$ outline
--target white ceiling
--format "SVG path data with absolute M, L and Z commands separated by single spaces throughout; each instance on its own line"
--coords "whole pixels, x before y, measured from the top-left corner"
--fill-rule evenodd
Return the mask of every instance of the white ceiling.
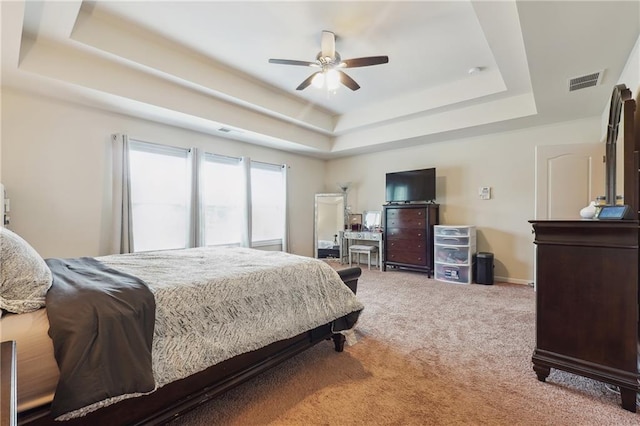
M 363 153 L 601 115 L 611 92 L 640 33 L 640 2 L 634 1 L 338 1 L 227 1 L 95 1 L 2 1 L 2 85 L 222 136 L 324 158 Z M 299 92 L 294 89 L 316 69 L 267 63 L 269 58 L 315 61 L 322 29 L 333 31 L 337 35 L 336 49 L 344 59 L 366 56 L 389 55 L 389 64 L 344 70 L 362 86 L 357 92 L 342 86 L 334 94 L 312 87 Z M 605 70 L 601 85 L 569 93 L 568 79 Z M 468 74 L 472 67 L 480 67 L 482 71 Z

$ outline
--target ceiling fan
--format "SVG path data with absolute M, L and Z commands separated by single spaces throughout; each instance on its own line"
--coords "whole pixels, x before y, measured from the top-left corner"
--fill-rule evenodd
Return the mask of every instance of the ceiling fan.
M 295 90 L 303 90 L 312 84 L 318 87 L 326 86 L 329 90 L 335 90 L 341 83 L 354 91 L 360 88 L 359 84 L 348 75 L 341 70 L 345 68 L 355 68 L 388 63 L 388 56 L 377 56 L 365 57 L 342 60 L 340 55 L 335 49 L 335 33 L 328 31 L 322 31 L 321 44 L 321 51 L 317 54 L 315 62 L 283 59 L 269 59 L 269 63 L 278 64 L 315 67 L 321 69 L 310 76 L 299 85 Z

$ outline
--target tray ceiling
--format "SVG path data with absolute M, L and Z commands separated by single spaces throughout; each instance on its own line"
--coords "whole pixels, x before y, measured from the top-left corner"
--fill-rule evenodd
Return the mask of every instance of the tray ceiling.
M 431 1 L 278 2 L 162 1 L 118 2 L 112 1 L 2 2 L 2 84 L 216 135 L 324 158 L 363 153 L 601 115 L 640 31 L 639 2 Z M 343 86 L 333 93 L 312 87 L 296 92 L 297 85 L 313 72 L 313 68 L 268 64 L 269 57 L 313 61 L 320 49 L 321 30 L 333 31 L 337 36 L 336 49 L 343 58 L 389 55 L 389 64 L 345 70 L 362 88 L 354 92 Z M 599 85 L 572 92 L 567 87 L 570 79 L 603 71 Z

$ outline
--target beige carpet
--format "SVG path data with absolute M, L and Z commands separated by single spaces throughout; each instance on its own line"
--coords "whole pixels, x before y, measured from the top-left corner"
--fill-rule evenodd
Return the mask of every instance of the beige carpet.
M 622 410 L 619 397 L 598 382 L 554 370 L 546 383 L 538 382 L 531 366 L 531 357 L 534 345 L 534 291 L 528 286 L 497 283 L 493 286 L 448 284 L 429 279 L 424 274 L 398 271 L 381 272 L 365 269 L 359 282 L 358 296 L 366 307 L 356 327 L 358 342 L 341 353 L 334 352 L 331 342 L 324 342 L 178 419 L 175 425 L 370 425 L 374 424 L 401 425 L 640 425 L 640 415 Z

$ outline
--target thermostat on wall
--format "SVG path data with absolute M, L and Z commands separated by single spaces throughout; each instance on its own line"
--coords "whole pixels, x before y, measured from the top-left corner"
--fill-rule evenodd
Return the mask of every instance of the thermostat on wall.
M 480 199 L 487 200 L 491 199 L 491 187 L 480 187 L 478 191 Z

